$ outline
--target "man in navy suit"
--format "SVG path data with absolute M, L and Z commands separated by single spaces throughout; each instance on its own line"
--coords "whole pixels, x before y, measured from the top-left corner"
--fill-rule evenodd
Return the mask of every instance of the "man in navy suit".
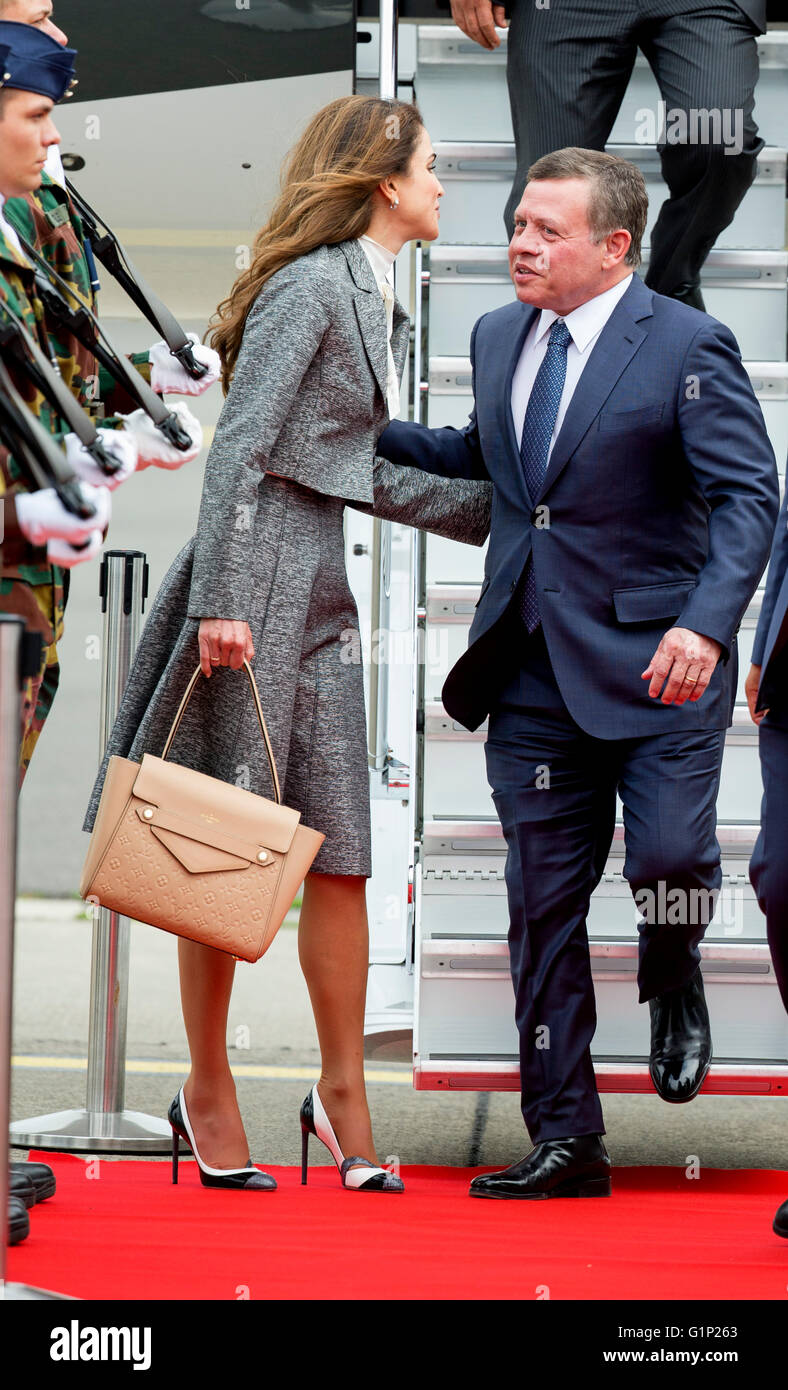
M 769 946 L 783 1003 L 788 1011 L 788 801 L 785 794 L 788 783 L 788 493 L 779 516 L 761 613 L 753 645 L 751 669 L 744 685 L 752 717 L 759 726 L 759 746 L 764 793 L 762 802 L 760 830 L 750 865 L 750 877 L 766 919 Z M 774 1218 L 775 1233 L 788 1238 L 788 1200 L 784 1201 Z
M 384 457 L 440 475 L 493 480 L 493 504 L 485 576 L 467 650 L 446 679 L 442 701 L 451 716 L 473 730 L 488 716 L 487 771 L 506 840 L 511 962 L 520 1046 L 523 1115 L 535 1149 L 510 1169 L 473 1180 L 471 1195 L 522 1198 L 609 1194 L 610 1166 L 590 1052 L 596 1020 L 586 927 L 587 909 L 611 843 L 617 791 L 623 804 L 626 841 L 625 873 L 639 908 L 639 998 L 651 1006 L 651 1080 L 664 1099 L 681 1103 L 695 1096 L 708 1070 L 712 1050 L 697 947 L 711 916 L 721 880 L 715 810 L 725 730 L 731 721 L 737 674 L 736 630 L 766 564 L 778 506 L 777 471 L 764 423 L 731 331 L 704 313 L 648 290 L 636 274 L 648 203 L 643 178 L 636 166 L 603 153 L 570 148 L 536 161 L 518 208 L 509 254 L 517 301 L 481 317 L 471 335 L 475 409 L 463 431 L 393 421 L 377 444 Z

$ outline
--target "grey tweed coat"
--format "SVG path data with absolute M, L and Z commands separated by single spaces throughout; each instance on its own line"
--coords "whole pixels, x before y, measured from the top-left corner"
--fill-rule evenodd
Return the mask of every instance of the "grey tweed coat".
M 329 496 L 371 507 L 375 502 L 374 445 L 390 419 L 386 405 L 387 345 L 385 306 L 364 249 L 353 239 L 334 246 L 322 246 L 284 267 L 268 280 L 249 313 L 234 377 L 209 455 L 198 524 L 188 616 L 249 620 L 251 600 L 249 550 L 261 471 L 272 473 Z M 409 338 L 409 317 L 401 304 L 395 299 L 391 346 L 397 368 L 402 375 Z
M 263 506 L 263 478 L 269 473 L 325 498 L 331 514 L 345 502 L 360 510 L 480 546 L 489 532 L 491 484 L 436 478 L 415 469 L 398 467 L 375 455 L 375 445 L 389 418 L 386 403 L 387 352 L 385 306 L 369 262 L 357 241 L 321 247 L 291 263 L 269 279 L 250 312 L 234 377 L 209 453 L 196 535 L 174 560 L 150 611 L 82 828 L 92 830 L 110 755 L 140 760 L 144 752 L 160 753 L 183 691 L 199 659 L 196 631 L 203 616 L 249 621 L 259 654 L 253 664 L 261 689 L 265 674 L 258 666 L 264 647 L 260 625 L 272 592 L 263 552 L 270 549 L 270 487 Z M 229 781 L 241 766 L 249 788 L 270 795 L 268 771 L 245 680 L 235 672 L 218 668 L 209 681 L 199 681 L 173 749 L 175 760 Z M 407 353 L 410 319 L 396 300 L 391 346 L 400 376 Z M 266 708 L 277 758 L 286 761 L 291 729 L 277 730 L 277 689 L 273 687 Z M 299 649 L 292 647 L 292 662 L 298 667 Z M 286 656 L 279 642 L 278 661 Z

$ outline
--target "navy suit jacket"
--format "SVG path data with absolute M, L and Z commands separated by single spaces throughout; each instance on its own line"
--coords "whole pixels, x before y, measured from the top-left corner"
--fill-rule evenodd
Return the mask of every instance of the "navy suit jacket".
M 779 515 L 761 613 L 752 651 L 752 663 L 762 667 L 757 704 L 758 709 L 769 707 L 772 721 L 788 726 L 788 490 Z
M 466 651 L 447 678 L 442 695 L 447 712 L 471 730 L 479 726 L 496 701 L 505 665 L 511 667 L 526 630 L 511 621 L 511 603 L 531 551 L 543 628 L 558 687 L 573 718 L 587 733 L 606 739 L 645 736 L 676 730 L 725 728 L 731 721 L 737 674 L 735 634 L 767 561 L 779 504 L 775 460 L 761 413 L 731 331 L 709 316 L 649 290 L 636 274 L 595 343 L 567 410 L 538 495 L 529 497 L 510 412 L 512 376 L 527 334 L 539 310 L 516 301 L 479 318 L 470 337 L 475 409 L 463 430 L 393 421 L 376 446 L 384 457 L 440 475 L 492 480 L 494 487 L 485 576 Z M 666 629 L 679 625 L 718 640 L 724 653 L 701 700 L 674 707 L 650 698 L 641 676 Z

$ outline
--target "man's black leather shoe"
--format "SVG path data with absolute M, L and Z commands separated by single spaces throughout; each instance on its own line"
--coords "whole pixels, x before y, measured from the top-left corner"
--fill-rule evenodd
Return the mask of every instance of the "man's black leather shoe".
M 28 1209 L 34 1206 L 37 1200 L 34 1184 L 27 1176 L 19 1173 L 9 1172 L 8 1185 L 9 1195 L 22 1201 L 23 1205 Z
M 29 1235 L 30 1227 L 28 1212 L 22 1201 L 18 1198 L 12 1196 L 8 1198 L 7 1224 L 7 1244 L 15 1245 L 21 1242 Z
M 697 282 L 686 282 L 675 287 L 670 297 L 697 309 L 705 312 L 705 305 L 702 294 L 699 281 Z
M 522 1160 L 503 1171 L 479 1176 L 473 1179 L 470 1188 L 470 1196 L 509 1199 L 534 1199 L 558 1197 L 603 1197 L 611 1194 L 610 1160 L 601 1137 L 597 1134 L 542 1141 Z
M 12 1174 L 24 1174 L 32 1183 L 35 1189 L 36 1201 L 41 1202 L 53 1196 L 56 1190 L 56 1182 L 54 1172 L 48 1164 L 26 1161 L 15 1161 L 10 1163 L 9 1167 Z
M 773 1229 L 775 1233 L 783 1237 L 788 1238 L 788 1198 L 778 1209 L 773 1222 Z
M 708 1012 L 706 1004 L 701 971 L 699 966 L 687 984 L 650 1000 L 651 1029 L 650 1075 L 656 1091 L 666 1101 L 677 1103 L 689 1101 L 698 1093 L 708 1071 L 712 1057 L 712 1047 Z

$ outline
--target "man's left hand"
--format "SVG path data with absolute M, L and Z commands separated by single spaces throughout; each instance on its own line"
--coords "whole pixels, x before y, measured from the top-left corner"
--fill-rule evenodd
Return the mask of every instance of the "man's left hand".
M 722 651 L 721 645 L 716 641 L 688 629 L 673 627 L 664 634 L 641 679 L 650 681 L 648 695 L 654 699 L 660 696 L 663 703 L 680 705 L 688 700 L 697 702 L 705 692 Z

